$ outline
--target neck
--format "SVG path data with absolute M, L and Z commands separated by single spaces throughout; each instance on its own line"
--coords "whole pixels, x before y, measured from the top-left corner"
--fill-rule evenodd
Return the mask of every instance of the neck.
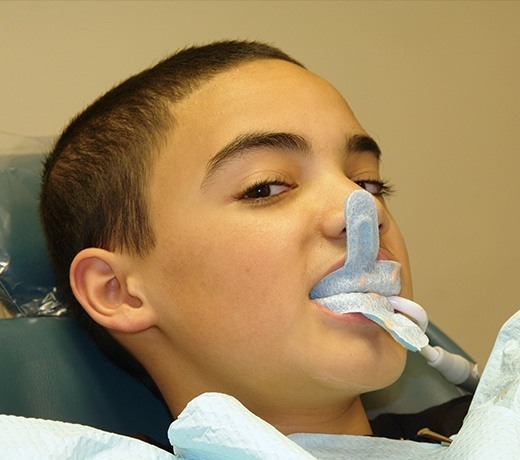
M 329 408 L 322 408 L 314 410 L 294 412 L 286 412 L 282 414 L 276 414 L 270 413 L 265 417 L 261 414 L 257 414 L 272 425 L 281 432 L 286 435 L 297 433 L 343 434 L 356 435 L 371 435 L 372 431 L 365 411 L 362 405 L 360 398 L 357 397 L 348 403 L 339 407 Z
M 230 388 L 217 387 L 211 382 L 206 382 L 201 374 L 193 376 L 193 371 L 188 367 L 184 368 L 180 359 L 172 372 L 161 361 L 147 369 L 159 388 L 173 416 L 177 417 L 189 401 L 199 395 L 208 391 L 214 391 L 232 395 L 249 410 L 259 417 L 273 426 L 284 435 L 299 433 L 371 435 L 372 431 L 365 411 L 359 396 L 346 396 L 341 392 L 331 399 L 329 394 L 321 398 L 314 392 L 308 395 L 308 401 L 315 401 L 312 405 L 302 406 L 302 397 L 291 398 L 291 394 L 284 393 L 276 398 L 269 389 L 262 390 L 251 393 L 251 388 L 244 392 L 240 391 L 236 387 Z M 155 357 L 160 355 L 160 352 L 154 353 L 152 347 L 146 347 L 151 353 L 140 362 L 154 363 Z M 190 381 L 190 385 L 186 385 L 186 380 Z M 168 348 L 164 346 L 162 351 Z M 187 379 L 186 375 L 192 376 Z

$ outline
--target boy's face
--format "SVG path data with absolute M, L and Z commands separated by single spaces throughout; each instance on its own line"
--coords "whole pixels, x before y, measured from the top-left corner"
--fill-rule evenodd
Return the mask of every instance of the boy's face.
M 343 208 L 347 196 L 359 187 L 353 181 L 380 180 L 377 153 L 359 150 L 353 136 L 366 135 L 342 97 L 324 79 L 285 61 L 271 60 L 249 63 L 219 74 L 173 108 L 174 130 L 155 167 L 150 191 L 152 220 L 158 242 L 151 254 L 136 264 L 146 292 L 146 300 L 156 311 L 158 329 L 166 337 L 163 356 L 154 358 L 164 372 L 171 371 L 172 384 L 178 386 L 179 408 L 202 391 L 218 391 L 234 395 L 259 415 L 269 407 L 291 410 L 307 405 L 324 405 L 390 384 L 402 373 L 406 352 L 382 328 L 358 315 L 336 316 L 309 299 L 309 292 L 321 278 L 342 265 L 346 254 Z M 380 217 L 381 254 L 402 263 L 402 296 L 412 296 L 407 252 L 400 233 L 380 196 L 376 200 Z

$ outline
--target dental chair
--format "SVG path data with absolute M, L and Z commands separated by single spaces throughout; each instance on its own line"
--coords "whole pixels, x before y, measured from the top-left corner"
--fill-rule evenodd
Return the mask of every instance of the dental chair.
M 53 296 L 54 281 L 39 226 L 37 205 L 42 159 L 41 150 L 30 154 L 16 155 L 0 155 L 0 303 L 11 318 L 0 319 L 0 413 L 64 421 L 88 425 L 104 430 L 131 436 L 141 434 L 168 446 L 166 434 L 171 418 L 165 405 L 142 384 L 118 368 L 99 351 L 90 338 L 65 312 L 64 308 Z M 364 404 L 370 418 L 384 412 L 413 413 L 450 400 L 464 394 L 458 388 L 447 382 L 417 353 L 409 353 L 406 369 L 401 378 L 389 388 L 363 396 Z M 431 323 L 427 332 L 431 343 L 467 357 L 466 353 Z

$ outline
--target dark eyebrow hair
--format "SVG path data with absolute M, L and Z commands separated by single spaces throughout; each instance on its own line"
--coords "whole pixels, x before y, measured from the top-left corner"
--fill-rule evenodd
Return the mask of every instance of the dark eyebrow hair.
M 293 133 L 275 132 L 254 132 L 240 135 L 228 144 L 209 160 L 202 184 L 206 183 L 213 174 L 227 163 L 236 158 L 251 152 L 258 148 L 277 149 L 308 154 L 311 150 L 309 142 L 302 136 Z M 357 153 L 373 153 L 378 160 L 381 155 L 381 151 L 374 139 L 367 135 L 363 134 L 355 134 L 347 138 L 346 149 L 346 154 Z
M 359 153 L 368 152 L 372 153 L 379 159 L 381 156 L 381 151 L 378 145 L 375 140 L 371 137 L 367 135 L 361 134 L 356 134 L 349 137 L 347 141 L 347 153 Z
M 209 161 L 206 167 L 206 173 L 203 180 L 203 184 L 218 169 L 233 159 L 253 151 L 255 149 L 261 148 L 274 149 L 278 149 L 303 153 L 310 153 L 310 145 L 304 137 L 291 133 L 276 132 L 272 133 L 267 132 L 243 133 L 223 148 L 213 157 Z

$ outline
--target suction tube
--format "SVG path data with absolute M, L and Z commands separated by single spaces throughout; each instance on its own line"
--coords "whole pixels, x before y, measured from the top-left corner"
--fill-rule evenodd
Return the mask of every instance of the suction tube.
M 425 345 L 419 352 L 426 360 L 429 365 L 435 369 L 449 382 L 473 394 L 476 390 L 480 377 L 478 365 L 459 355 L 451 353 L 438 346 Z M 411 300 L 396 296 L 392 296 L 387 298 L 395 310 L 406 315 L 413 321 L 425 332 L 428 324 L 428 318 L 425 310 L 419 305 Z

